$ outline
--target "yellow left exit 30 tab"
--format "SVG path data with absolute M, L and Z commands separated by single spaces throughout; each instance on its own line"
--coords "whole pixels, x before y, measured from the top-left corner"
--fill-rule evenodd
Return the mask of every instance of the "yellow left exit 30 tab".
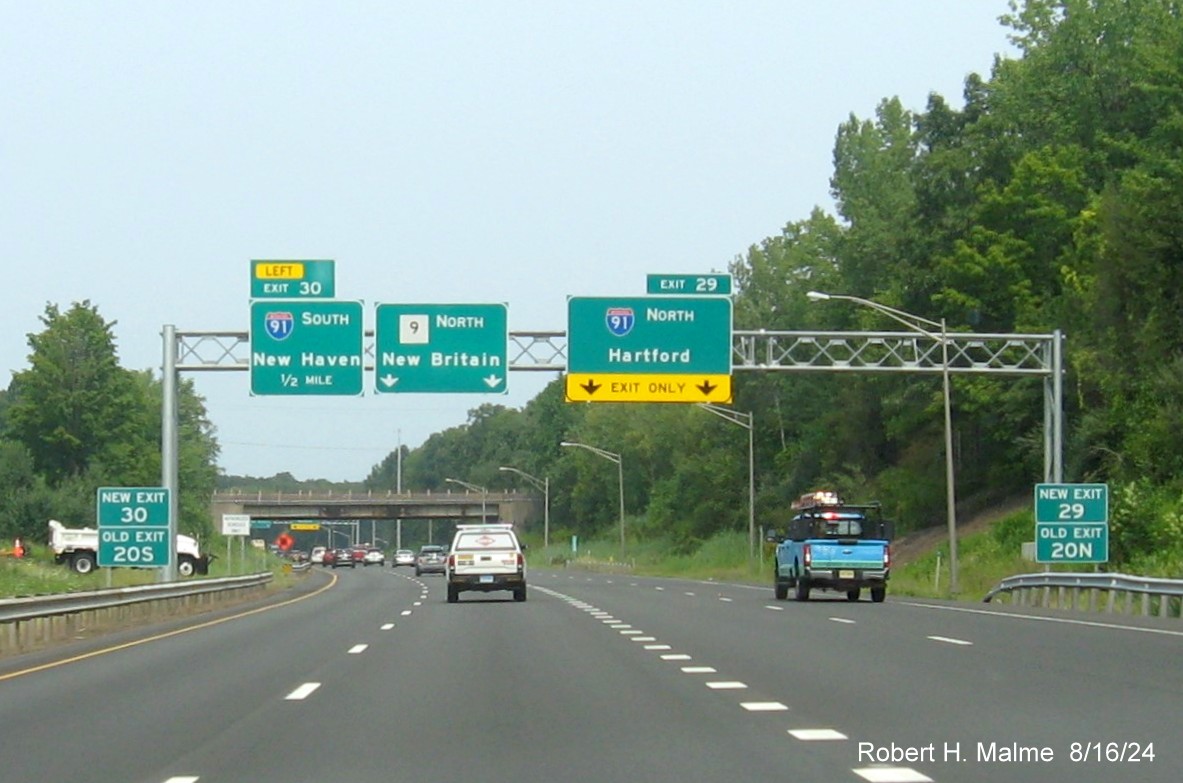
M 304 279 L 304 264 L 299 262 L 264 262 L 256 264 L 255 271 L 256 279 L 274 279 L 297 280 Z

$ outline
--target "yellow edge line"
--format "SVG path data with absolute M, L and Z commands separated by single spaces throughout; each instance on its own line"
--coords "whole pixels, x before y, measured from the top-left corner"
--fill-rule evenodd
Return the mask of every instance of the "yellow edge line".
M 284 607 L 316 596 L 334 587 L 338 580 L 337 574 L 330 574 L 331 580 L 329 584 L 313 592 L 280 603 L 258 608 L 210 621 L 106 648 L 1 675 L 0 682 L 62 666 L 95 657 L 123 650 L 221 624 L 267 611 Z

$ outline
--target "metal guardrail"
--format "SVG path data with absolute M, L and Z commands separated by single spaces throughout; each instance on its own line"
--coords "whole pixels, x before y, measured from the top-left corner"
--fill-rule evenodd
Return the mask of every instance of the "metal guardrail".
M 1133 613 L 1135 596 L 1139 597 L 1140 615 L 1162 617 L 1183 616 L 1179 606 L 1183 600 L 1183 580 L 1144 577 L 1112 573 L 1080 573 L 1042 572 L 1008 577 L 988 592 L 982 601 L 989 602 L 997 595 L 1007 594 L 1015 605 L 1051 608 L 1066 608 L 1096 612 L 1103 610 L 1098 601 L 1104 593 L 1104 611 L 1108 613 L 1120 612 L 1127 615 Z
M 266 586 L 274 578 L 270 572 L 243 576 L 193 580 L 82 592 L 18 598 L 0 600 L 0 653 L 25 651 L 46 643 L 72 637 L 84 630 L 98 626 L 150 619 L 159 615 L 171 615 L 195 605 L 210 605 Z

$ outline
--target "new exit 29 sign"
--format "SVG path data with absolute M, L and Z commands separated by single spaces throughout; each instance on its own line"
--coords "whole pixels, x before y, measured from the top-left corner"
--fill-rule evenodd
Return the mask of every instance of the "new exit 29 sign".
M 1037 484 L 1034 493 L 1036 531 L 1036 561 L 1040 563 L 1108 563 L 1108 486 L 1104 484 Z

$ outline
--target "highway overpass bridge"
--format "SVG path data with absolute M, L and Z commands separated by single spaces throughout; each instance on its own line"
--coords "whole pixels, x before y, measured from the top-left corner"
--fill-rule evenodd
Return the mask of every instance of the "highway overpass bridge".
M 213 495 L 211 509 L 215 530 L 221 530 L 222 514 L 242 514 L 251 516 L 253 536 L 270 541 L 287 530 L 297 536 L 298 546 L 327 543 L 331 534 L 319 531 L 328 528 L 345 529 L 351 526 L 353 543 L 378 537 L 394 546 L 424 543 L 451 530 L 451 524 L 472 524 L 482 522 L 509 522 L 523 528 L 542 518 L 542 498 L 535 493 L 519 492 L 387 492 L 334 493 L 282 492 L 258 493 L 220 492 Z

